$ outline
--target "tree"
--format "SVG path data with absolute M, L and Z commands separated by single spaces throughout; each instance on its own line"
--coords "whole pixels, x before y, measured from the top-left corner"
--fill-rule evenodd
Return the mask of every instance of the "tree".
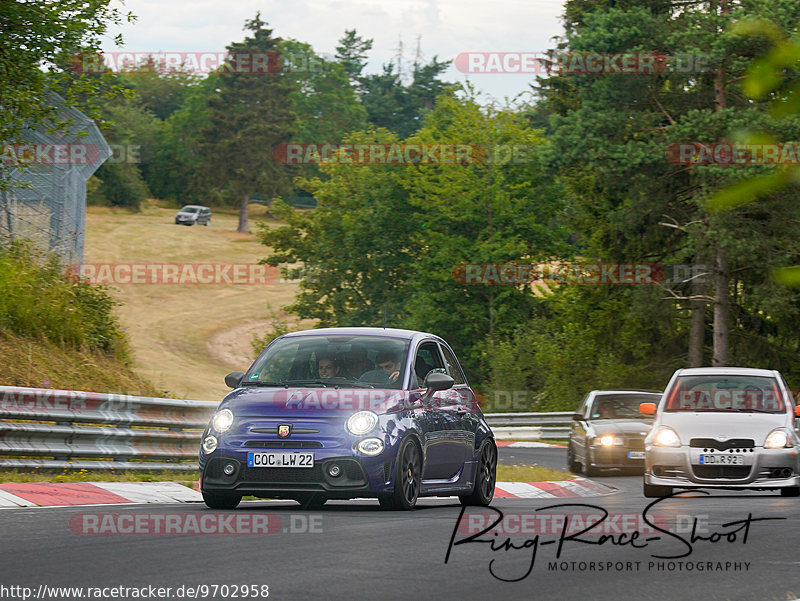
M 198 75 L 179 69 L 171 69 L 165 70 L 154 55 L 147 61 L 137 67 L 121 71 L 120 76 L 125 85 L 134 90 L 140 99 L 142 107 L 149 111 L 160 120 L 164 121 L 184 104 L 191 91 L 198 83 L 200 79 Z
M 560 191 L 543 172 L 537 153 L 545 143 L 540 131 L 529 129 L 523 117 L 509 110 L 480 106 L 469 89 L 465 98 L 459 100 L 447 95 L 441 96 L 420 130 L 406 143 L 432 146 L 436 144 L 469 144 L 473 148 L 472 159 L 467 164 L 413 165 L 407 167 L 404 184 L 410 194 L 408 199 L 420 217 L 421 227 L 413 231 L 417 250 L 411 268 L 414 292 L 406 302 L 408 316 L 404 322 L 411 328 L 439 332 L 460 350 L 476 379 L 483 380 L 488 372 L 487 352 L 504 334 L 531 317 L 538 302 L 530 286 L 521 280 L 517 285 L 468 284 L 453 275 L 462 265 L 533 264 L 564 254 L 564 232 L 557 220 L 562 207 Z
M 345 30 L 345 34 L 339 41 L 340 45 L 336 47 L 336 53 L 335 57 L 338 63 L 342 66 L 350 81 L 354 86 L 358 84 L 362 75 L 362 72 L 366 64 L 367 53 L 372 49 L 373 43 L 373 39 L 365 39 L 357 35 L 356 30 Z
M 274 250 L 265 260 L 272 265 L 284 264 L 287 277 L 302 279 L 295 301 L 288 309 L 304 319 L 316 319 L 321 326 L 376 326 L 399 323 L 405 316 L 405 303 L 412 290 L 409 279 L 415 250 L 411 237 L 419 222 L 417 211 L 408 201 L 408 192 L 403 188 L 402 167 L 333 163 L 320 165 L 323 177 L 299 182 L 300 186 L 313 194 L 319 203 L 312 211 L 301 212 L 279 202 L 273 210 L 287 225 L 275 229 L 262 227 L 260 240 Z M 345 137 L 346 144 L 391 144 L 399 142 L 396 135 L 383 129 L 355 132 Z
M 281 42 L 282 62 L 286 79 L 290 82 L 292 110 L 295 115 L 293 142 L 319 144 L 340 142 L 346 133 L 357 130 L 363 130 L 366 126 L 366 111 L 357 98 L 353 88 L 348 79 L 345 67 L 339 63 L 328 61 L 314 53 L 313 49 L 310 45 L 294 40 L 289 40 Z
M 192 201 L 198 204 L 207 201 L 207 183 L 204 175 L 203 134 L 209 119 L 209 111 L 208 98 L 214 93 L 218 86 L 217 74 L 211 74 L 206 78 L 193 85 L 189 89 L 181 107 L 170 114 L 168 118 L 158 124 L 152 156 L 152 163 L 147 172 L 147 183 L 154 195 L 159 198 L 167 198 L 183 202 Z
M 705 362 L 704 346 L 710 346 L 712 363 L 719 365 L 752 357 L 753 338 L 744 325 L 764 320 L 771 323 L 782 316 L 763 312 L 765 299 L 751 292 L 764 290 L 768 278 L 762 265 L 779 266 L 794 252 L 794 238 L 785 226 L 786 217 L 793 218 L 797 210 L 787 197 L 774 197 L 770 206 L 723 217 L 707 210 L 707 198 L 716 190 L 761 168 L 670 164 L 665 151 L 672 142 L 720 143 L 733 140 L 733 132 L 763 125 L 775 132 L 763 104 L 746 100 L 741 92 L 741 79 L 748 61 L 763 49 L 763 40 L 742 41 L 728 26 L 756 15 L 774 12 L 783 16 L 782 27 L 792 28 L 796 17 L 788 4 L 756 1 L 734 6 L 725 3 L 703 2 L 679 6 L 663 2 L 628 2 L 612 6 L 604 2 L 569 2 L 566 7 L 567 35 L 561 51 L 615 53 L 657 52 L 666 55 L 705 59 L 705 64 L 638 75 L 561 73 L 541 87 L 551 118 L 551 162 L 569 189 L 570 220 L 589 259 L 689 263 L 709 267 L 709 281 L 686 282 L 665 291 L 670 298 L 653 308 L 666 314 L 678 310 L 676 326 L 685 333 L 688 344 L 680 355 L 696 363 Z M 782 356 L 768 326 L 761 330 L 760 347 L 768 346 Z M 713 332 L 705 327 L 708 305 L 713 308 Z M 763 362 L 766 354 L 754 359 Z
M 437 332 L 455 344 L 474 381 L 486 376 L 483 348 L 497 335 L 530 316 L 535 299 L 531 291 L 523 286 L 474 286 L 460 281 L 453 276 L 464 263 L 527 262 L 551 256 L 562 250 L 562 232 L 554 222 L 560 206 L 558 192 L 544 176 L 532 150 L 543 143 L 537 132 L 527 128 L 523 118 L 508 111 L 480 108 L 472 97 L 460 100 L 444 94 L 418 133 L 404 141 L 407 148 L 465 145 L 474 151 L 469 159 L 444 161 L 437 164 L 349 164 L 334 161 L 319 167 L 325 177 L 301 182 L 318 200 L 318 208 L 304 213 L 279 204 L 278 213 L 288 223 L 285 227 L 261 229 L 261 241 L 274 250 L 265 260 L 272 265 L 284 264 L 287 277 L 302 278 L 300 292 L 288 310 L 326 326 L 405 326 Z M 347 135 L 347 144 L 398 145 L 398 136 L 383 129 Z M 521 163 L 497 159 L 512 146 L 528 151 Z
M 19 143 L 23 129 L 44 126 L 57 129 L 59 125 L 54 107 L 47 105 L 47 90 L 59 88 L 68 106 L 77 106 L 96 118 L 101 95 L 113 95 L 116 91 L 105 89 L 104 78 L 83 70 L 79 60 L 76 68 L 76 55 L 99 53 L 102 39 L 109 26 L 134 19 L 131 13 L 124 14 L 111 6 L 111 0 L 97 0 L 88 3 L 80 0 L 41 0 L 34 2 L 19 0 L 5 0 L 0 15 L 0 141 L 12 144 Z M 0 188 L 8 185 L 7 176 L 0 174 Z M 121 37 L 117 36 L 116 43 L 121 45 Z
M 237 200 L 240 207 L 238 232 L 248 232 L 248 205 L 252 196 L 257 194 L 271 198 L 289 189 L 290 182 L 288 170 L 273 158 L 273 148 L 291 139 L 294 116 L 291 109 L 291 84 L 279 69 L 269 68 L 267 72 L 256 72 L 252 67 L 251 57 L 255 54 L 280 55 L 280 38 L 272 38 L 272 32 L 257 12 L 255 19 L 246 21 L 245 28 L 252 34 L 243 41 L 230 44 L 227 48 L 234 65 L 231 69 L 224 68 L 217 75 L 217 86 L 208 99 L 208 123 L 202 134 L 202 152 L 211 185 L 226 198 Z
M 395 132 L 402 138 L 408 137 L 422 125 L 425 115 L 431 111 L 437 98 L 442 94 L 453 94 L 455 87 L 440 81 L 439 76 L 449 67 L 449 62 L 439 61 L 434 57 L 429 63 L 425 64 L 415 61 L 413 66 L 411 83 L 407 86 L 403 84 L 401 75 L 394 64 L 384 64 L 382 73 L 368 75 L 360 79 L 362 90 L 361 98 L 367 113 L 368 122 L 378 128 L 382 127 Z

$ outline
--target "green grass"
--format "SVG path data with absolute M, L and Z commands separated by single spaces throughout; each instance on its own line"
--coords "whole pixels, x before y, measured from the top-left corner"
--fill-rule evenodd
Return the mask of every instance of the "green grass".
M 574 474 L 568 472 L 546 468 L 538 466 L 518 465 L 511 465 L 497 464 L 497 481 L 506 482 L 533 482 L 570 480 L 575 478 Z
M 153 471 L 111 470 L 46 470 L 42 469 L 28 470 L 10 470 L 0 471 L 0 483 L 53 482 L 144 482 L 179 481 L 190 486 L 192 481 L 199 479 L 199 472 L 190 471 L 164 470 Z

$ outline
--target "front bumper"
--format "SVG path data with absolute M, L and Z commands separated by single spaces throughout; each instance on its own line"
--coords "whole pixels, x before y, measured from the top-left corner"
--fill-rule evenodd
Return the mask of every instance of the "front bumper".
M 632 447 L 618 445 L 607 447 L 600 445 L 592 445 L 589 450 L 592 465 L 601 469 L 618 468 L 622 469 L 629 468 L 643 468 L 645 463 L 644 454 L 644 445 L 643 444 Z M 629 455 L 634 453 L 634 458 Z
M 313 468 L 285 468 L 247 467 L 247 451 L 226 452 L 218 450 L 201 461 L 202 473 L 202 489 L 206 492 L 233 492 L 244 495 L 263 496 L 273 498 L 295 498 L 298 493 L 323 493 L 326 497 L 334 499 L 348 499 L 358 497 L 372 497 L 391 490 L 389 481 L 393 466 L 393 453 L 384 452 L 375 457 L 353 457 L 326 453 L 319 449 L 314 449 L 315 460 Z M 328 474 L 328 469 L 333 463 L 339 466 L 340 474 L 335 477 Z M 227 476 L 223 470 L 226 464 L 234 465 L 234 472 Z M 249 449 L 250 452 L 267 450 Z
M 800 486 L 800 473 L 797 450 L 793 448 L 785 449 L 766 449 L 759 447 L 744 451 L 745 464 L 740 466 L 726 465 L 700 465 L 700 454 L 711 453 L 725 455 L 726 451 L 715 451 L 685 446 L 678 448 L 670 448 L 651 446 L 646 449 L 644 482 L 649 485 L 666 486 L 677 488 L 775 489 Z

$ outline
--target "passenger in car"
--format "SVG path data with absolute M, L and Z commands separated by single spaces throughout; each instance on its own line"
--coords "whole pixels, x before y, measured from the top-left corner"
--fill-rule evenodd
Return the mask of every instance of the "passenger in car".
M 332 355 L 321 355 L 317 361 L 317 367 L 320 379 L 325 379 L 338 377 L 340 372 L 340 367 L 336 358 Z

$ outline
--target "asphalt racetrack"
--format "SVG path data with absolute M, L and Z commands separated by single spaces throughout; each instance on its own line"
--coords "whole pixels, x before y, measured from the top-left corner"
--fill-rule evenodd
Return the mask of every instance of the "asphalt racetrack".
M 714 601 L 721 600 L 785 601 L 800 598 L 800 517 L 800 499 L 783 498 L 773 492 L 695 492 L 655 502 L 642 496 L 640 475 L 608 473 L 596 479 L 619 489 L 615 494 L 593 497 L 554 499 L 496 499 L 491 508 L 465 512 L 453 499 L 421 499 L 415 512 L 384 512 L 375 501 L 329 502 L 322 510 L 304 511 L 294 502 L 246 501 L 234 512 L 212 511 L 199 504 L 127 505 L 0 509 L 4 553 L 0 567 L 0 598 L 105 598 L 333 600 L 427 600 L 540 599 L 593 601 L 648 600 Z M 501 462 L 564 467 L 566 450 L 562 448 L 501 448 Z M 70 592 L 50 587 L 78 587 Z

